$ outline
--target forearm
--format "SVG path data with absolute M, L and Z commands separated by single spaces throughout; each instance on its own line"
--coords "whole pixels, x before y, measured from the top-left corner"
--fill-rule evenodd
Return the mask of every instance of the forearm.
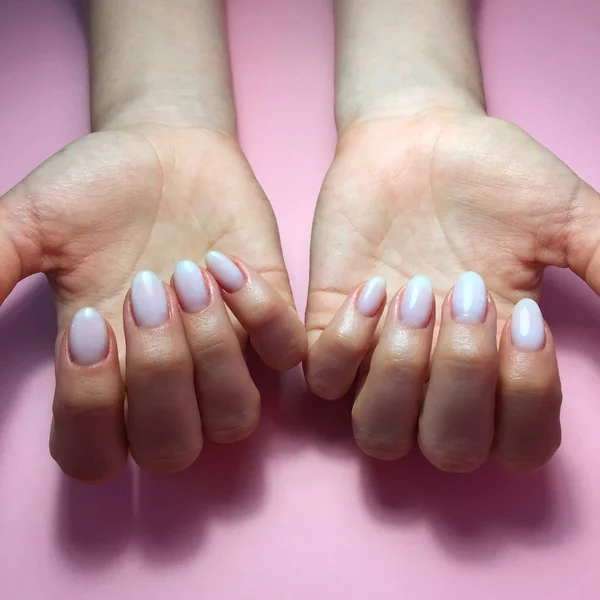
M 91 36 L 90 66 L 91 88 L 92 124 L 93 130 L 128 126 L 145 122 L 157 122 L 174 125 L 202 125 L 233 133 L 235 129 L 235 122 L 222 0 L 90 0 Z
M 430 108 L 484 111 L 484 96 L 471 12 L 471 0 L 336 0 L 336 118 L 340 132 L 356 121 L 376 116 L 397 115 L 409 115 Z

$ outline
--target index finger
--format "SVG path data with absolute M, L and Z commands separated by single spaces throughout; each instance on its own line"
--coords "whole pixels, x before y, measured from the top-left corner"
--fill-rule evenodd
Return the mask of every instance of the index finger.
M 253 347 L 268 367 L 278 370 L 284 370 L 297 365 L 304 359 L 307 349 L 306 332 L 294 307 L 289 305 L 279 293 L 257 272 L 237 258 L 229 257 L 217 251 L 210 251 L 205 258 L 206 266 L 221 288 L 224 301 L 249 335 Z

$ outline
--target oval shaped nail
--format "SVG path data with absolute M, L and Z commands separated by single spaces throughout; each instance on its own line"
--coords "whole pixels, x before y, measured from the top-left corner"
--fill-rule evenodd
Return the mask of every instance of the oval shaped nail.
M 364 285 L 357 299 L 356 304 L 357 309 L 360 314 L 366 317 L 373 317 L 377 312 L 386 294 L 386 280 L 380 276 L 375 276 Z
M 189 313 L 194 313 L 199 312 L 208 306 L 210 299 L 209 292 L 204 277 L 200 268 L 195 262 L 188 260 L 184 260 L 177 263 L 174 272 L 173 280 L 175 289 L 182 306 L 185 311 Z
M 102 316 L 94 308 L 86 307 L 77 312 L 72 321 L 69 332 L 69 346 L 71 357 L 76 364 L 83 366 L 90 366 L 99 362 L 106 357 L 108 350 L 108 334 L 106 324 Z
M 458 323 L 473 324 L 480 324 L 484 322 L 487 311 L 487 290 L 484 281 L 481 276 L 474 272 L 465 272 L 460 276 L 455 285 L 452 296 L 452 309 L 453 317 Z
M 220 286 L 228 292 L 232 293 L 240 290 L 245 285 L 245 279 L 244 275 L 237 265 L 228 257 L 220 252 L 216 251 L 211 251 L 206 254 L 205 259 L 206 266 L 215 278 Z
M 541 350 L 545 344 L 545 329 L 544 320 L 538 304 L 532 299 L 527 298 L 519 301 L 514 308 L 511 323 L 511 335 L 514 346 L 521 350 L 532 351 Z
M 168 319 L 168 307 L 167 298 L 163 283 L 153 271 L 141 271 L 134 277 L 131 288 L 131 300 L 134 316 L 137 324 L 141 327 L 150 329 L 164 325 Z
M 426 276 L 419 275 L 412 278 L 409 282 L 404 291 L 400 308 L 400 319 L 406 326 L 415 329 L 420 329 L 426 327 L 430 320 L 433 307 L 433 289 L 430 281 Z

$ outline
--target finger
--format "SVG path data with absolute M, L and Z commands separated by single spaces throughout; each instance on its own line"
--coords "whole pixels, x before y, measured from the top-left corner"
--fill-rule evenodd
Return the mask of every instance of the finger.
M 203 272 L 193 261 L 181 261 L 175 268 L 173 283 L 182 308 L 181 317 L 193 361 L 196 394 L 199 403 L 204 433 L 215 442 L 232 442 L 248 437 L 257 426 L 260 414 L 260 395 L 248 371 L 241 348 L 224 304 L 217 284 L 208 272 Z
M 116 341 L 113 331 L 97 311 L 92 308 L 84 308 L 76 314 L 69 328 L 62 337 L 57 349 L 56 380 L 50 446 L 52 456 L 67 475 L 86 482 L 94 482 L 106 480 L 118 474 L 125 466 L 128 454 L 124 416 L 124 405 L 125 391 L 120 371 Z
M 140 467 L 156 472 L 171 472 L 184 469 L 195 461 L 202 449 L 202 428 L 194 388 L 193 364 L 187 344 L 175 293 L 150 271 L 143 271 L 134 278 L 130 293 L 125 300 L 124 313 L 124 323 L 126 342 L 126 377 L 128 400 L 128 437 L 131 454 Z
M 551 334 L 544 321 L 539 307 L 533 300 L 523 299 L 516 305 L 509 325 L 504 330 L 500 344 L 500 372 L 498 386 L 496 417 L 496 431 L 493 452 L 495 459 L 508 470 L 534 470 L 544 465 L 552 456 L 560 445 L 561 435 L 560 419 L 561 391 L 559 375 L 554 344 Z
M 267 281 L 247 265 L 237 258 L 232 259 L 219 252 L 212 251 L 207 254 L 205 259 L 207 267 L 223 291 L 223 298 L 244 329 L 248 332 L 253 347 L 265 363 L 273 369 L 284 370 L 299 364 L 306 355 L 306 332 L 296 312 Z
M 25 183 L 21 183 L 0 198 L 0 303 L 4 301 L 12 291 L 18 282 L 28 276 L 43 270 L 43 237 L 34 217 L 34 211 L 32 201 L 25 188 Z
M 566 222 L 560 222 L 555 234 L 549 237 L 552 245 L 553 252 L 547 252 L 540 257 L 542 263 L 562 267 L 567 266 L 581 278 L 594 290 L 596 294 L 600 295 L 600 229 L 597 225 L 600 221 L 600 195 L 593 188 L 583 181 L 577 178 L 577 184 L 570 189 L 566 199 Z
M 331 400 L 342 397 L 350 388 L 356 376 L 358 367 L 370 348 L 375 330 L 385 306 L 386 290 L 385 278 L 376 277 L 362 284 L 350 295 L 309 351 L 305 366 L 305 375 L 307 383 L 312 392 L 323 398 Z
M 419 424 L 419 442 L 422 452 L 430 462 L 442 470 L 464 472 L 474 470 L 486 460 L 493 442 L 495 393 L 498 371 L 498 354 L 496 344 L 496 323 L 497 315 L 494 303 L 489 297 L 483 280 L 476 273 L 464 273 L 443 304 L 440 332 L 432 360 L 430 379 Z
M 368 455 L 382 459 L 397 459 L 407 454 L 413 445 L 417 428 L 417 421 L 423 403 L 424 387 L 429 374 L 429 361 L 435 320 L 434 299 L 431 283 L 426 277 L 417 276 L 391 301 L 383 331 L 370 362 L 370 370 L 355 402 L 352 413 L 354 435 L 358 444 Z

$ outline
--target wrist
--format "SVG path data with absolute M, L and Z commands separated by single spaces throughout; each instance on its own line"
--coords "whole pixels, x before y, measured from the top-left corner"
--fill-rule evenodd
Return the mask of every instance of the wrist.
M 471 0 L 336 0 L 336 119 L 341 132 L 354 123 L 380 117 L 404 117 L 431 110 L 483 113 L 486 109 L 479 62 L 472 23 Z
M 201 127 L 234 135 L 236 128 L 235 112 L 230 98 L 205 97 L 193 89 L 178 88 L 176 84 L 171 85 L 167 82 L 163 82 L 159 85 L 131 87 L 114 96 L 98 95 L 95 100 L 92 93 L 91 110 L 91 131 L 123 129 L 149 123 L 159 124 L 177 127 Z
M 484 96 L 475 89 L 450 85 L 446 82 L 433 82 L 430 77 L 433 70 L 429 68 L 428 75 L 429 81 L 415 81 L 396 89 L 380 89 L 377 93 L 372 89 L 362 95 L 357 90 L 337 89 L 335 104 L 335 115 L 339 135 L 356 125 L 368 121 L 384 118 L 409 118 L 423 113 L 440 114 L 470 114 L 481 115 L 486 113 Z
M 128 127 L 143 123 L 158 123 L 175 126 L 203 126 L 231 133 L 235 133 L 235 120 L 222 0 L 90 0 L 91 43 L 90 48 L 91 116 L 93 130 Z

